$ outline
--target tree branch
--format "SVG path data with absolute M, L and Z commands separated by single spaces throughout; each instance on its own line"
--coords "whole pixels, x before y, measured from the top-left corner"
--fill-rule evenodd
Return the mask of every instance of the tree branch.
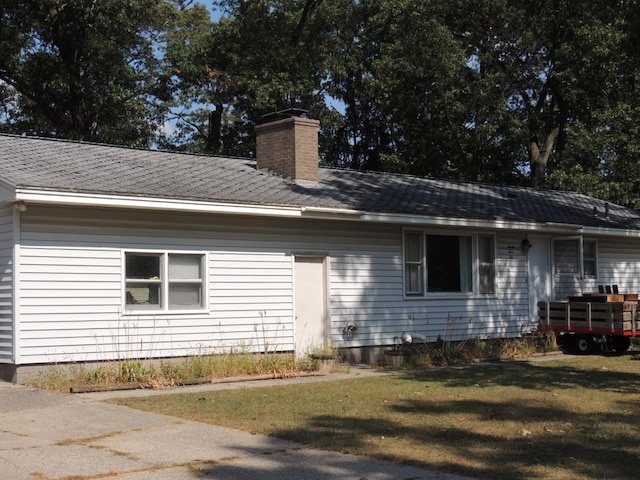
M 292 36 L 291 43 L 293 45 L 297 44 L 302 36 L 302 32 L 307 23 L 315 11 L 319 6 L 322 2 L 322 0 L 306 0 L 304 8 L 301 17 L 297 25 L 294 35 Z

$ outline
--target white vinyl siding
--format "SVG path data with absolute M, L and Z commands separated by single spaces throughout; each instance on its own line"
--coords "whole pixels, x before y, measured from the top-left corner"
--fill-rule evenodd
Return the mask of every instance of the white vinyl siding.
M 383 236 L 379 234 L 375 242 L 361 245 L 364 250 L 361 254 L 354 253 L 345 258 L 332 255 L 331 282 L 331 314 L 334 338 L 341 339 L 342 329 L 348 321 L 354 321 L 358 327 L 358 332 L 346 345 L 387 345 L 393 343 L 393 337 L 404 332 L 416 332 L 426 336 L 429 341 L 436 341 L 438 337 L 456 340 L 467 338 L 499 338 L 516 336 L 533 329 L 537 326 L 529 321 L 527 270 L 526 258 L 519 248 L 520 238 L 497 236 L 496 281 L 496 292 L 494 296 L 478 295 L 461 298 L 449 297 L 428 297 L 404 299 L 403 280 L 402 231 L 396 229 Z
M 13 310 L 14 306 L 13 299 L 13 283 L 14 279 L 13 258 L 13 253 L 14 233 L 13 224 L 14 220 L 12 207 L 0 204 L 0 363 L 11 363 L 13 360 Z
M 103 360 L 133 357 L 166 357 L 235 350 L 258 351 L 264 349 L 292 350 L 293 346 L 292 257 L 280 246 L 274 251 L 273 243 L 282 244 L 271 236 L 272 227 L 257 227 L 265 233 L 259 235 L 235 234 L 235 228 L 197 218 L 193 223 L 173 217 L 178 224 L 175 229 L 162 228 L 165 217 L 105 215 L 100 219 L 81 216 L 82 211 L 67 211 L 64 216 L 53 218 L 54 209 L 44 208 L 40 212 L 33 206 L 24 225 L 22 255 L 22 320 L 21 363 Z M 123 306 L 125 273 L 122 252 L 148 249 L 175 252 L 207 251 L 206 280 L 209 286 L 208 310 L 200 312 L 159 312 L 155 314 L 125 312 Z
M 21 363 L 103 360 L 131 357 L 166 357 L 243 349 L 253 351 L 292 351 L 294 335 L 293 259 L 296 254 L 324 256 L 328 259 L 330 336 L 335 344 L 346 347 L 389 345 L 402 331 L 415 331 L 434 341 L 439 337 L 448 339 L 510 337 L 535 328 L 529 321 L 526 257 L 519 248 L 521 235 L 496 234 L 495 239 L 495 293 L 491 295 L 406 299 L 404 291 L 403 227 L 357 223 L 301 220 L 245 219 L 227 216 L 143 214 L 75 209 L 62 210 L 32 206 L 23 217 L 21 257 Z M 203 312 L 125 314 L 123 305 L 125 276 L 123 253 L 137 251 L 203 252 L 207 259 L 206 274 L 208 308 Z M 357 334 L 343 339 L 341 330 L 349 321 L 358 324 Z
M 640 239 L 618 240 L 610 240 L 606 241 L 601 239 L 597 241 L 598 249 L 597 253 L 598 265 L 598 275 L 597 279 L 586 278 L 585 291 L 598 291 L 598 285 L 617 285 L 620 293 L 640 293 Z

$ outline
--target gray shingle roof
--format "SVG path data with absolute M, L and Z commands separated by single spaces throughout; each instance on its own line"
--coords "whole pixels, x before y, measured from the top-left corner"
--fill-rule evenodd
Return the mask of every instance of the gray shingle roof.
M 0 135 L 0 179 L 15 187 L 52 191 L 134 196 L 242 204 L 346 209 L 373 212 L 460 218 L 468 219 L 565 223 L 589 226 L 640 230 L 640 212 L 614 204 L 610 204 L 610 218 L 604 218 L 605 202 L 576 193 L 432 179 L 401 175 L 328 169 L 320 168 L 319 183 L 308 186 L 258 170 L 253 160 L 144 150 L 30 137 Z M 600 215 L 594 214 L 595 207 Z

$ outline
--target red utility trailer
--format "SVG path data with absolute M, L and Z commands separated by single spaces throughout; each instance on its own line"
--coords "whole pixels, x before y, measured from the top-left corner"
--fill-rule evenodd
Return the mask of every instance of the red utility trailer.
M 540 324 L 542 329 L 553 330 L 557 335 L 558 344 L 566 351 L 574 353 L 587 354 L 604 345 L 617 352 L 625 352 L 629 349 L 632 337 L 640 335 L 640 308 L 637 294 L 618 295 L 596 293 L 570 297 L 564 302 L 538 302 Z

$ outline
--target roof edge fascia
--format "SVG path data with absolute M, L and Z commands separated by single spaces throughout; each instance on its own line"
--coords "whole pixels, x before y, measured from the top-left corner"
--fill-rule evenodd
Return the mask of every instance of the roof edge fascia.
M 16 194 L 16 201 L 22 201 L 27 204 L 32 203 L 54 205 L 113 208 L 123 208 L 201 213 L 238 214 L 247 215 L 261 215 L 285 217 L 301 217 L 301 208 L 252 205 L 244 204 L 218 203 L 190 200 L 183 200 L 129 196 L 88 194 L 83 193 L 53 192 L 35 190 L 21 189 Z
M 636 238 L 640 237 L 640 231 L 595 227 L 586 227 L 576 224 L 521 222 L 498 219 L 472 219 L 388 213 L 369 212 L 360 210 L 319 207 L 296 207 L 241 204 L 129 196 L 92 194 L 88 193 L 50 191 L 33 189 L 16 189 L 15 201 L 40 204 L 111 208 L 124 208 L 201 213 L 252 215 L 279 217 L 293 217 L 314 219 L 362 221 L 372 223 L 401 224 L 405 226 L 471 228 L 539 233 L 565 235 L 574 234 Z
M 580 224 L 576 224 L 549 222 L 540 223 L 536 222 L 520 222 L 501 219 L 471 219 L 448 217 L 425 216 L 405 214 L 383 213 L 359 211 L 343 211 L 324 208 L 307 207 L 303 211 L 303 217 L 313 213 L 314 218 L 331 219 L 341 218 L 345 213 L 358 214 L 358 220 L 377 223 L 390 223 L 423 227 L 431 226 L 486 229 L 508 231 L 525 231 L 533 233 L 539 233 L 561 235 L 587 235 L 610 236 L 630 238 L 640 238 L 640 230 L 606 228 L 598 227 L 586 227 Z
M 640 231 L 636 230 L 626 229 L 615 229 L 596 227 L 584 227 L 581 233 L 586 236 L 592 235 L 593 236 L 612 236 L 624 238 L 640 238 Z
M 478 219 L 447 217 L 427 217 L 408 215 L 369 213 L 362 218 L 372 221 L 381 221 L 406 224 L 412 224 L 418 226 L 433 226 L 460 227 L 484 229 L 511 230 L 544 231 L 548 233 L 551 229 L 543 224 L 532 222 L 520 222 L 501 219 Z M 579 231 L 582 227 L 580 224 L 553 229 L 563 233 Z
M 531 222 L 519 222 L 496 219 L 485 220 L 481 219 L 473 219 L 439 216 L 426 216 L 406 214 L 386 213 L 359 211 L 344 211 L 325 208 L 307 207 L 302 212 L 305 217 L 312 216 L 319 219 L 337 219 L 348 213 L 358 216 L 358 220 L 375 223 L 386 223 L 401 224 L 407 226 L 423 227 L 432 226 L 508 230 L 536 230 L 548 232 L 551 230 L 548 225 Z M 583 227 L 579 225 L 562 225 L 555 226 L 553 230 L 564 234 L 577 232 Z

